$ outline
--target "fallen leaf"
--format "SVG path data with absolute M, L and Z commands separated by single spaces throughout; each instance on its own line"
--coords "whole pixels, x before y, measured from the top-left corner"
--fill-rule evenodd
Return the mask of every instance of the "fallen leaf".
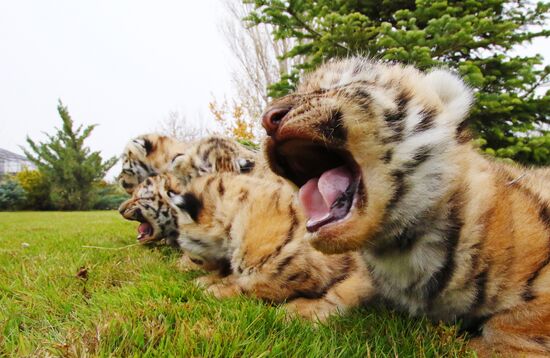
M 80 279 L 87 280 L 88 278 L 88 270 L 87 268 L 83 266 L 84 267 L 80 267 L 76 275 L 76 277 Z

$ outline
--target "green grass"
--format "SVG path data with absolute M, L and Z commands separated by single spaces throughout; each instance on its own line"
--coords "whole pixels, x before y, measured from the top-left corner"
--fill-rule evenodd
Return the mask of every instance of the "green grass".
M 135 224 L 122 220 L 116 212 L 24 212 L 0 214 L 0 356 L 139 356 L 248 357 L 252 356 L 333 357 L 447 357 L 467 355 L 464 339 L 457 336 L 455 327 L 432 324 L 422 319 L 409 319 L 404 315 L 379 308 L 362 308 L 317 327 L 306 322 L 286 319 L 281 309 L 247 298 L 218 301 L 204 294 L 190 282 L 202 272 L 179 272 L 176 265 L 177 253 L 167 248 L 148 249 L 139 245 L 117 250 L 106 250 L 82 247 L 88 245 L 116 248 L 134 244 Z M 88 271 L 87 279 L 77 277 L 77 272 L 83 267 Z

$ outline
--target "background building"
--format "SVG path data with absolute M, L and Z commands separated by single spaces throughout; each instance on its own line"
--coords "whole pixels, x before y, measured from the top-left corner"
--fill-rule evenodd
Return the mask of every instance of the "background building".
M 19 172 L 26 168 L 35 169 L 35 167 L 26 157 L 9 151 L 4 149 L 0 148 L 0 177 L 1 177 L 7 174 L 14 174 Z

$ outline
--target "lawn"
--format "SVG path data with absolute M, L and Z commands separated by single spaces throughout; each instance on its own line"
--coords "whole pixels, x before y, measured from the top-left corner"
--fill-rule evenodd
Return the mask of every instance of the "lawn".
M 122 220 L 116 212 L 21 212 L 0 214 L 0 356 L 87 356 L 240 357 L 281 356 L 304 357 L 439 357 L 468 356 L 463 338 L 457 336 L 455 327 L 432 324 L 422 319 L 411 319 L 404 315 L 380 308 L 361 308 L 342 317 L 333 318 L 325 325 L 317 326 L 297 320 L 288 321 L 281 309 L 249 298 L 241 298 L 219 301 L 203 293 L 190 282 L 202 272 L 180 272 L 177 267 L 178 253 L 168 248 L 151 249 L 141 246 L 127 246 L 134 244 L 136 224 Z

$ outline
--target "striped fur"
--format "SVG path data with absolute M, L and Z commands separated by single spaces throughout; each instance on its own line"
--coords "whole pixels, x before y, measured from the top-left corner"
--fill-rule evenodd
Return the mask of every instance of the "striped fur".
M 122 156 L 122 171 L 118 177 L 119 183 L 129 194 L 133 193 L 139 183 L 143 182 L 147 178 L 162 173 L 174 173 L 183 183 L 193 178 L 213 172 L 233 171 L 241 173 L 251 173 L 251 175 L 261 176 L 262 171 L 268 172 L 264 167 L 257 165 L 257 153 L 247 149 L 232 139 L 219 136 L 209 136 L 190 143 L 182 143 L 170 137 L 154 134 L 146 134 L 131 140 L 126 146 Z M 174 233 L 175 224 L 169 221 L 167 217 L 160 217 L 161 212 L 153 212 L 156 216 L 150 218 L 154 227 L 154 235 L 145 240 L 139 240 L 140 243 L 163 242 L 175 247 L 178 247 Z M 204 263 L 192 257 L 188 257 L 184 255 L 181 260 L 183 268 L 196 268 L 195 264 L 188 264 L 189 259 L 200 266 L 210 265 L 217 268 L 226 267 L 220 263 L 216 262 L 210 264 Z M 132 201 L 132 199 L 122 204 L 119 210 L 125 216 L 126 208 Z M 132 211 L 127 212 L 133 215 Z
M 170 137 L 154 134 L 146 134 L 131 140 L 126 146 L 122 155 L 122 170 L 118 177 L 118 182 L 130 195 L 136 186 L 150 176 L 169 172 L 175 174 L 180 180 L 187 181 L 202 175 L 215 172 L 226 172 L 249 173 L 254 171 L 257 158 L 257 154 L 241 145 L 233 139 L 219 136 L 211 136 L 189 143 L 182 143 Z
M 218 298 L 243 294 L 252 296 L 276 303 L 286 302 L 285 308 L 290 312 L 309 319 L 324 319 L 330 315 L 358 305 L 367 298 L 372 290 L 365 265 L 358 253 L 347 253 L 335 255 L 325 255 L 314 249 L 305 240 L 304 217 L 295 203 L 293 190 L 287 184 L 283 185 L 248 176 L 237 175 L 230 173 L 220 173 L 205 176 L 194 180 L 184 187 L 170 175 L 161 175 L 150 179 L 141 185 L 137 192 L 153 192 L 158 207 L 150 209 L 151 213 L 170 204 L 174 222 L 178 224 L 179 237 L 178 242 L 185 252 L 196 261 L 208 263 L 230 262 L 231 274 L 225 277 L 216 273 L 199 279 L 199 283 Z M 135 198 L 134 205 L 140 207 L 144 216 L 148 217 L 140 198 L 141 193 Z
M 169 187 L 174 191 L 180 191 L 182 187 L 181 182 L 173 176 L 168 176 L 162 181 L 162 185 L 159 184 L 158 176 L 152 176 L 136 186 L 130 199 L 121 204 L 119 211 L 125 219 L 149 224 L 153 227 L 153 232 L 147 240 L 139 241 L 144 244 L 164 240 L 173 246 L 179 248 L 177 241 L 179 234 L 177 215 L 178 213 L 174 207 L 168 204 L 168 198 L 165 186 Z M 183 268 L 197 268 L 197 265 L 202 268 L 213 271 L 218 270 L 222 273 L 226 271 L 226 263 L 221 254 L 217 258 L 212 257 L 207 261 L 196 255 L 191 254 L 182 256 L 182 262 L 190 260 L 193 264 L 188 264 Z
M 167 171 L 173 157 L 179 153 L 185 153 L 189 148 L 189 144 L 180 142 L 170 137 L 156 134 L 144 134 L 129 141 L 126 146 L 121 157 L 122 165 L 122 170 L 117 179 L 119 183 L 127 193 L 131 194 L 138 184 L 144 181 L 147 177 Z
M 505 355 L 550 355 L 550 169 L 531 170 L 494 162 L 481 156 L 471 145 L 465 123 L 472 96 L 471 92 L 458 77 L 444 70 L 421 73 L 413 67 L 373 62 L 359 57 L 328 63 L 310 75 L 294 93 L 276 101 L 271 105 L 292 108 L 282 120 L 277 130 L 266 142 L 266 152 L 272 169 L 283 176 L 292 177 L 279 166 L 297 159 L 298 154 L 279 151 L 288 140 L 298 139 L 322 144 L 323 148 L 329 148 L 347 153 L 360 169 L 361 185 L 357 199 L 347 217 L 308 234 L 309 241 L 319 250 L 332 253 L 360 249 L 374 280 L 377 293 L 413 314 L 425 314 L 436 320 L 474 322 L 483 322 L 480 338 L 472 344 L 481 355 L 490 355 L 493 351 Z M 338 122 L 334 122 L 334 113 L 339 113 Z
M 256 164 L 258 158 L 258 154 L 235 141 L 226 137 L 216 136 L 210 136 L 193 143 L 187 151 L 180 153 L 172 158 L 169 172 L 173 174 L 185 183 L 195 178 L 206 174 L 219 172 L 250 173 L 254 174 L 258 171 Z

